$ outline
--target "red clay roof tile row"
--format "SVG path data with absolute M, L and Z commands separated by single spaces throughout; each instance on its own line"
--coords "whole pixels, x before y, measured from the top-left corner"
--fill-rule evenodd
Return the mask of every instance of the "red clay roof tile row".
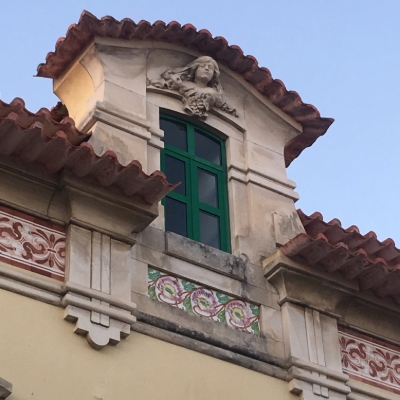
M 298 214 L 307 233 L 310 237 L 315 237 L 321 233 L 326 237 L 331 245 L 335 245 L 340 242 L 345 244 L 352 252 L 362 249 L 371 259 L 380 258 L 384 259 L 388 265 L 396 265 L 400 263 L 400 250 L 395 246 L 395 242 L 390 238 L 383 241 L 379 241 L 375 232 L 371 231 L 364 235 L 360 234 L 358 227 L 353 225 L 348 228 L 342 228 L 340 220 L 334 219 L 328 222 L 325 222 L 322 215 L 318 212 L 308 216 L 298 209 Z
M 339 220 L 335 219 L 329 222 L 324 222 L 320 213 L 315 213 L 310 216 L 306 215 L 299 209 L 298 213 L 307 233 L 300 234 L 280 248 L 284 254 L 290 258 L 304 262 L 314 268 L 321 268 L 329 272 L 340 271 L 347 280 L 357 279 L 360 290 L 364 291 L 370 289 L 379 297 L 391 297 L 396 303 L 400 305 L 400 250 L 395 248 L 393 240 L 389 239 L 383 242 L 378 241 L 375 233 L 371 232 L 365 235 L 361 235 L 357 227 L 353 226 L 346 229 L 342 228 Z
M 16 98 L 9 104 L 8 104 L 0 100 L 0 119 L 13 119 L 21 128 L 36 127 L 41 128 L 45 135 L 52 137 L 55 133 L 60 131 L 64 132 L 68 140 L 71 144 L 76 145 L 86 140 L 90 137 L 90 134 L 86 134 L 79 131 L 75 128 L 75 123 L 73 119 L 67 117 L 58 122 L 52 119 L 51 111 L 45 108 L 41 108 L 37 113 L 32 113 L 25 108 L 25 103 L 21 98 Z
M 24 163 L 38 163 L 43 165 L 49 173 L 54 174 L 66 167 L 79 177 L 93 177 L 104 187 L 115 185 L 126 195 L 130 197 L 134 195 L 141 197 L 147 204 L 155 204 L 176 186 L 168 183 L 164 174 L 158 170 L 149 176 L 143 172 L 141 164 L 137 161 L 132 161 L 127 167 L 120 164 L 114 152 L 108 151 L 100 157 L 95 154 L 92 146 L 85 141 L 76 147 L 69 142 L 69 137 L 76 138 L 79 132 L 69 131 L 64 128 L 69 124 L 63 122 L 59 124 L 43 117 L 50 111 L 42 109 L 38 114 L 31 113 L 24 109 L 22 100 L 16 99 L 10 104 L 0 102 L 0 156 L 16 156 Z
M 298 93 L 293 91 L 288 91 L 282 81 L 273 78 L 269 70 L 258 66 L 258 62 L 254 57 L 249 55 L 245 56 L 239 46 L 231 45 L 222 37 L 213 38 L 210 32 L 204 29 L 199 31 L 191 24 L 181 25 L 174 21 L 168 24 L 158 21 L 152 24 L 146 21 L 141 21 L 137 24 L 128 18 L 118 21 L 109 16 L 99 19 L 85 10 L 81 15 L 79 22 L 69 27 L 65 38 L 59 38 L 55 47 L 55 51 L 47 54 L 45 63 L 38 66 L 37 75 L 41 77 L 57 78 L 96 36 L 119 39 L 159 40 L 193 47 L 205 54 L 212 56 L 217 61 L 226 65 L 240 74 L 262 94 L 283 111 L 303 126 L 303 132 L 291 141 L 285 148 L 285 161 L 287 167 L 307 147 L 311 146 L 317 138 L 325 133 L 334 120 L 330 118 L 322 118 L 318 110 L 312 105 L 304 103 Z

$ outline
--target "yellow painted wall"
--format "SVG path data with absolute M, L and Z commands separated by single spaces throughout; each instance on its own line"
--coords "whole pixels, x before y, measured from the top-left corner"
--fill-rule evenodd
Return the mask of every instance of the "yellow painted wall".
M 205 400 L 218 399 L 241 400 L 245 399 L 282 400 L 293 400 L 298 398 L 289 393 L 287 383 L 235 365 L 134 332 L 115 347 L 110 346 L 99 352 L 90 348 L 85 339 L 73 333 L 73 324 L 63 321 L 63 310 L 23 296 L 0 289 L 0 376 L 14 384 L 13 394 L 7 399 L 12 400 L 143 400 L 173 399 L 178 400 Z

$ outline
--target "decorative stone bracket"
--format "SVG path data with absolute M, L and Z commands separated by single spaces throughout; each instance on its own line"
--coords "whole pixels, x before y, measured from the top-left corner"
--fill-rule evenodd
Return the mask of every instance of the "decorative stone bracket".
M 62 299 L 61 303 L 65 308 L 64 319 L 71 322 L 76 322 L 74 332 L 81 335 L 85 336 L 89 344 L 96 349 L 100 349 L 108 344 L 117 345 L 121 338 L 127 337 L 130 333 L 130 325 L 137 320 L 132 314 L 137 305 L 133 303 L 123 302 L 105 293 L 96 291 L 76 285 L 67 284 L 68 293 Z
M 351 392 L 350 388 L 345 384 L 349 378 L 346 374 L 342 373 L 341 358 L 337 336 L 337 324 L 334 318 L 324 315 L 314 310 L 285 302 L 282 308 L 285 344 L 285 349 L 288 371 L 289 390 L 295 394 L 302 395 L 304 400 L 321 400 L 325 398 L 344 399 Z
M 340 399 L 344 400 L 351 390 L 346 384 L 350 377 L 342 372 L 341 355 L 339 344 L 339 335 L 337 321 L 338 316 L 331 312 L 323 311 L 327 309 L 318 296 L 313 297 L 314 289 L 313 282 L 308 282 L 308 277 L 294 271 L 294 267 L 284 263 L 272 257 L 264 263 L 266 277 L 278 290 L 282 314 L 285 356 L 288 373 L 289 390 L 294 394 L 301 395 L 303 400 Z
M 61 302 L 65 309 L 64 317 L 67 321 L 76 322 L 74 332 L 86 336 L 89 344 L 96 349 L 100 349 L 108 344 L 117 344 L 121 337 L 129 336 L 130 326 L 137 319 L 131 314 L 136 307 L 130 300 L 130 273 L 127 262 L 130 256 L 130 245 L 110 238 L 108 235 L 71 225 L 68 232 L 67 249 L 66 293 L 63 297 Z

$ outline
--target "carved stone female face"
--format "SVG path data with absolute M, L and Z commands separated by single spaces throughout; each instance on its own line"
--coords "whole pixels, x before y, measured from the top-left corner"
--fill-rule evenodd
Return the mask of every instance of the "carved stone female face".
M 210 82 L 213 76 L 214 72 L 214 67 L 212 63 L 210 62 L 204 62 L 199 64 L 196 70 L 195 75 L 195 80 L 194 78 L 195 83 L 201 83 L 206 85 L 209 81 Z
M 184 109 L 188 114 L 197 116 L 201 119 L 207 119 L 209 109 L 219 109 L 236 117 L 238 116 L 235 109 L 231 107 L 225 102 L 223 89 L 219 80 L 220 72 L 219 67 L 215 60 L 208 56 L 202 56 L 183 67 L 168 70 L 161 74 L 161 79 L 151 81 L 150 85 L 157 88 L 177 92 L 182 96 L 182 102 L 184 105 Z

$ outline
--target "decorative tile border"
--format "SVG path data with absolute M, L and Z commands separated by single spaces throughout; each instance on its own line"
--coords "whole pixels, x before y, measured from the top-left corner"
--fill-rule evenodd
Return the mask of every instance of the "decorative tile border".
M 148 268 L 148 291 L 149 297 L 153 300 L 159 301 L 195 314 L 199 316 L 207 317 L 221 323 L 225 324 L 234 328 L 259 335 L 260 334 L 259 313 L 259 306 L 248 302 L 243 301 L 227 295 L 171 275 L 166 274 L 154 269 Z
M 63 281 L 65 273 L 65 245 L 66 235 L 62 228 L 54 224 L 43 221 L 38 218 L 24 214 L 8 208 L 0 206 L 0 261 L 52 278 Z
M 339 335 L 339 340 L 342 356 L 342 364 L 343 370 L 352 378 L 363 382 L 389 391 L 395 393 L 400 394 L 400 348 L 354 331 L 344 328 L 340 328 Z

